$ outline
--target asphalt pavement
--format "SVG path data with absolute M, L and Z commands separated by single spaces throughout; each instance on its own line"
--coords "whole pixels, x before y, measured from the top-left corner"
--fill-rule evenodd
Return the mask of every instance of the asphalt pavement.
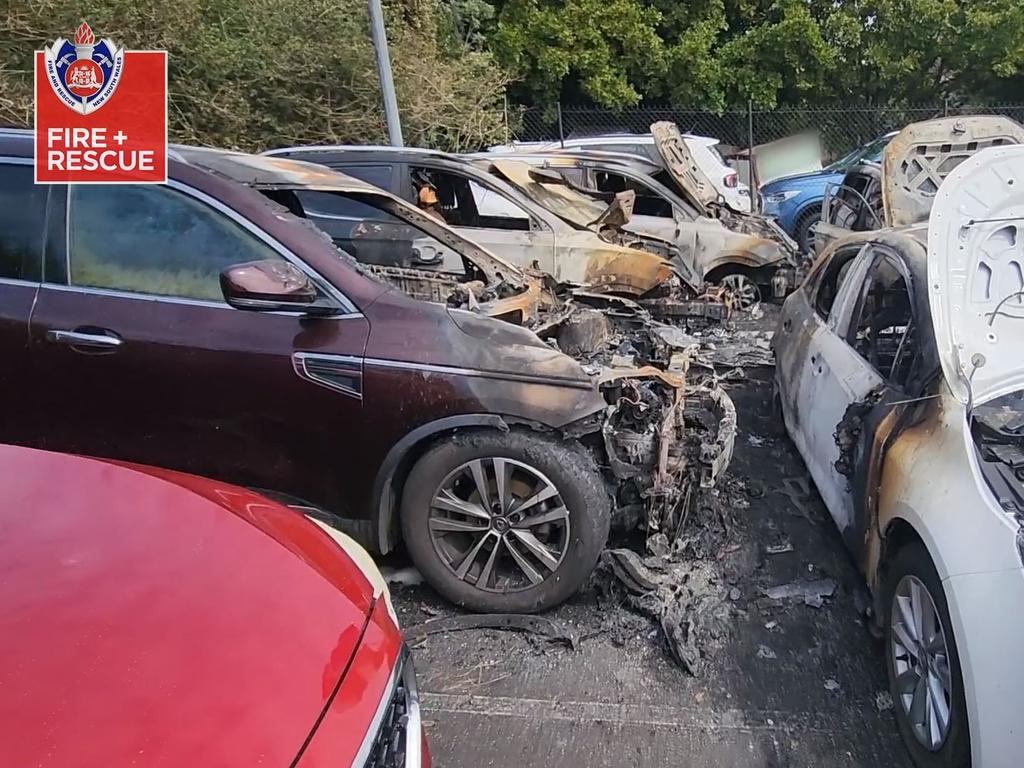
M 770 406 L 770 371 L 763 369 L 729 389 L 739 412 L 740 428 L 735 456 L 723 486 L 723 507 L 710 554 L 728 590 L 731 612 L 724 634 L 702 648 L 702 669 L 693 676 L 674 663 L 658 627 L 609 591 L 598 576 L 585 591 L 547 616 L 572 630 L 578 641 L 575 650 L 530 633 L 480 629 L 431 635 L 413 645 L 435 766 L 446 768 L 585 766 L 665 766 L 751 768 L 783 766 L 912 768 L 898 736 L 884 679 L 882 646 L 869 631 L 864 614 L 867 593 L 796 452 L 775 419 Z M 425 586 L 392 586 L 403 627 L 457 613 Z M 776 585 L 830 579 L 836 581 L 836 592 L 818 608 L 798 600 L 779 601 L 766 598 L 762 590 Z M 696 517 L 690 527 L 709 524 Z

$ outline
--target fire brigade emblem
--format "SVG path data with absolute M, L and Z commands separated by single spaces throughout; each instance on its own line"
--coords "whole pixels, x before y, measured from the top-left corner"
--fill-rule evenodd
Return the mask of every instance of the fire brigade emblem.
M 109 39 L 97 40 L 89 25 L 83 22 L 76 31 L 73 42 L 60 37 L 52 46 L 44 49 L 46 74 L 51 86 L 60 99 L 70 108 L 86 116 L 97 110 L 107 102 L 114 92 L 123 73 L 125 51 Z

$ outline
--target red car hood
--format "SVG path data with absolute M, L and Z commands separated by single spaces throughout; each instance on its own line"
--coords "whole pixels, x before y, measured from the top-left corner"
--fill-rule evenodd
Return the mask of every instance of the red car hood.
M 242 489 L 189 476 L 0 445 L 0 487 L 4 488 L 0 525 L 0 766 L 289 766 L 295 758 L 356 650 L 374 599 L 369 580 L 325 533 L 294 512 Z

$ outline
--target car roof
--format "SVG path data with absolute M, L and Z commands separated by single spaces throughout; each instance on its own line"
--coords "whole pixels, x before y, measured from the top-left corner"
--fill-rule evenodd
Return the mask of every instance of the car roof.
M 173 149 L 182 162 L 245 185 L 258 188 L 295 187 L 336 191 L 382 194 L 380 189 L 366 182 L 317 164 L 303 161 L 210 148 L 175 145 Z
M 459 157 L 442 151 L 415 147 L 399 147 L 384 145 L 340 145 L 302 145 L 283 147 L 265 151 L 261 155 L 270 157 L 279 156 L 285 156 L 295 153 L 311 154 L 316 153 L 336 153 L 362 155 L 369 160 L 378 155 L 394 160 L 411 159 L 421 159 L 428 157 L 437 159 L 454 160 Z
M 584 164 L 589 164 L 612 168 L 620 167 L 644 175 L 653 175 L 662 170 L 662 166 L 642 156 L 627 153 L 615 152 L 556 150 L 558 151 L 485 152 L 465 156 L 474 161 L 515 160 L 534 164 L 545 161 L 565 161 Z

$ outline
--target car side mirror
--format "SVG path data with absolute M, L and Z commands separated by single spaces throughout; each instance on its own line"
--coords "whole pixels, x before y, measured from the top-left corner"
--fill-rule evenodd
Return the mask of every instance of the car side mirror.
M 289 262 L 282 260 L 263 260 L 229 266 L 222 271 L 220 277 L 221 290 L 227 303 L 235 309 L 254 311 L 303 311 L 313 314 L 328 314 L 322 302 L 318 303 L 318 292 L 306 274 Z

